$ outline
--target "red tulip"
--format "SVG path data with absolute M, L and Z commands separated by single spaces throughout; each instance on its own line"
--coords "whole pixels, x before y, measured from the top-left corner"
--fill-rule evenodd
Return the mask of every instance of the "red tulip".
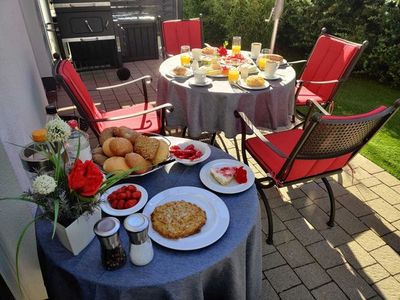
M 87 160 L 83 163 L 80 159 L 76 159 L 75 163 L 68 176 L 68 184 L 69 188 L 77 193 L 82 196 L 86 197 L 90 197 L 95 195 L 98 191 L 103 182 L 103 175 L 97 166 L 91 161 Z

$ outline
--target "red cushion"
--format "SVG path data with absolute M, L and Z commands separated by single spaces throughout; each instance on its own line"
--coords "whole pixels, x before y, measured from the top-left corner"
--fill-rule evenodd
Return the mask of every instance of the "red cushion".
M 335 38 L 331 36 L 321 35 L 318 39 L 312 53 L 309 58 L 305 69 L 300 79 L 305 80 L 325 81 L 330 80 L 341 79 L 350 65 L 352 61 L 356 58 L 361 45 Z M 323 85 L 319 84 L 305 84 L 304 86 L 313 93 L 318 95 L 322 98 L 324 102 L 330 99 L 334 95 L 336 84 L 327 84 Z
M 385 110 L 386 108 L 386 106 L 381 106 L 371 111 L 366 113 L 348 116 L 343 116 L 325 115 L 320 119 L 329 120 L 348 120 L 363 119 L 377 114 Z
M 290 169 L 285 181 L 295 181 L 306 177 L 315 176 L 330 171 L 336 170 L 342 168 L 347 163 L 350 158 L 351 154 L 347 154 L 336 158 L 316 160 L 306 160 L 296 159 Z M 277 175 L 285 163 L 286 159 L 281 157 L 272 149 L 266 145 L 259 139 L 257 137 L 246 140 L 246 148 L 254 158 L 276 181 L 278 185 L 282 185 L 284 181 L 277 177 Z M 291 130 L 265 135 L 269 141 L 287 156 L 289 156 L 304 132 L 300 129 Z
M 312 99 L 316 100 L 318 103 L 323 104 L 324 104 L 324 99 L 322 99 L 322 98 L 311 91 L 304 86 L 302 86 L 296 100 L 296 105 L 299 106 L 305 106 L 307 101 L 307 100 Z
M 161 121 L 158 117 L 157 112 L 154 112 L 141 116 L 133 118 L 123 119 L 115 121 L 110 121 L 95 123 L 100 133 L 106 128 L 123 126 L 133 129 L 139 132 L 154 133 L 159 133 L 161 129 Z M 126 108 L 124 108 L 108 112 L 103 112 L 101 117 L 104 118 L 115 117 L 130 114 L 152 108 L 150 104 L 142 103 Z
M 182 20 L 170 20 L 162 22 L 162 27 L 164 43 L 165 49 L 167 54 L 175 55 L 180 53 L 180 47 L 183 45 L 189 45 L 191 49 L 196 48 L 202 48 L 202 42 L 201 21 L 197 18 L 198 19 Z
M 58 73 L 63 79 L 70 89 L 75 96 L 80 105 L 83 109 L 90 119 L 96 119 L 101 118 L 101 114 L 96 107 L 85 85 L 71 63 L 67 59 L 60 62 L 58 69 Z

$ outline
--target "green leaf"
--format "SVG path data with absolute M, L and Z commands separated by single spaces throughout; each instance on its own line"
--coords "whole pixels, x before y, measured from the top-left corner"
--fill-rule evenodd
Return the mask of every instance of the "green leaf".
M 53 227 L 52 238 L 53 240 L 56 231 L 57 221 L 58 221 L 59 207 L 59 199 L 55 199 L 54 204 L 54 214 Z
M 19 272 L 19 254 L 22 241 L 27 231 L 32 224 L 44 216 L 42 214 L 34 219 L 26 225 L 24 227 L 21 233 L 18 238 L 17 242 L 16 251 L 16 269 L 17 279 L 18 285 L 21 291 Z

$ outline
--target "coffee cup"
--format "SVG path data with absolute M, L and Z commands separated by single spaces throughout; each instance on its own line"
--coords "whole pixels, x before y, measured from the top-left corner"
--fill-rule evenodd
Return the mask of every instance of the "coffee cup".
M 199 70 L 194 71 L 194 82 L 197 84 L 205 84 L 206 80 L 206 74 L 203 70 L 199 69 Z
M 268 77 L 272 77 L 276 74 L 275 73 L 279 67 L 279 62 L 268 59 L 267 58 L 264 71 L 266 76 Z
M 192 51 L 192 56 L 194 60 L 198 60 L 199 62 L 202 53 L 202 49 L 197 48 L 193 48 Z
M 253 42 L 251 45 L 251 58 L 253 59 L 257 59 L 259 55 L 261 50 L 262 44 L 258 42 Z

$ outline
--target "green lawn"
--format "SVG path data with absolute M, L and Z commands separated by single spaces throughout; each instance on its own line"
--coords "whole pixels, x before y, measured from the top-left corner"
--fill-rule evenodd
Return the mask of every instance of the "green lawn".
M 335 105 L 334 114 L 345 115 L 366 112 L 381 105 L 390 106 L 396 99 L 400 98 L 400 89 L 394 89 L 374 81 L 358 78 L 351 78 L 340 87 L 335 97 Z M 400 111 L 392 118 L 361 151 L 363 155 L 396 177 L 400 179 Z

